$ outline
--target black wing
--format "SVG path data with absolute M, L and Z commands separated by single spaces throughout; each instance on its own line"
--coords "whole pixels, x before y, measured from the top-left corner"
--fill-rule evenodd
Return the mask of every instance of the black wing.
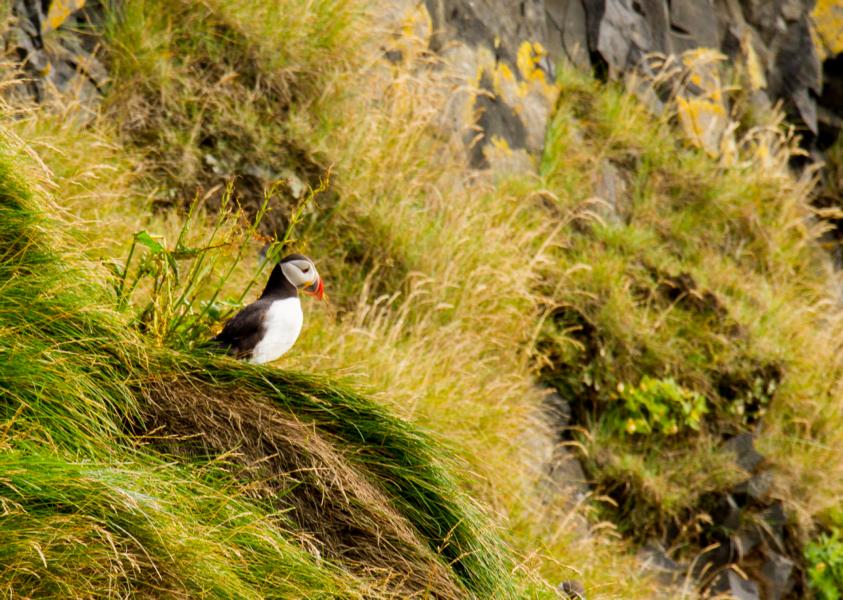
M 263 300 L 259 300 L 244 308 L 226 323 L 222 331 L 213 340 L 226 347 L 229 353 L 239 356 L 247 356 L 261 340 L 265 332 L 263 321 L 263 316 L 268 306 Z

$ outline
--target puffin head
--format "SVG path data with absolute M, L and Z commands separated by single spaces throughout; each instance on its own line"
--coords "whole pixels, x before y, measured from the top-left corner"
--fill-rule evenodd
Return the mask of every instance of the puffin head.
M 290 254 L 280 260 L 278 264 L 287 280 L 291 283 L 298 289 L 321 300 L 324 298 L 324 286 L 322 281 L 312 260 L 305 256 L 300 254 Z

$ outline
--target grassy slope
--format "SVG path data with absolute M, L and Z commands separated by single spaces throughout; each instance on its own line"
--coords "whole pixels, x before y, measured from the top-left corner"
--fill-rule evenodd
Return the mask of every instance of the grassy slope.
M 643 462 L 612 476 L 639 490 L 637 509 L 654 509 L 672 517 L 693 506 L 696 497 L 713 490 L 726 489 L 744 475 L 729 471 L 729 459 L 717 454 L 718 439 L 746 429 L 757 429 L 762 452 L 771 458 L 780 477 L 776 496 L 785 499 L 800 524 L 839 505 L 841 476 L 830 465 L 841 444 L 839 339 L 841 314 L 834 305 L 827 260 L 812 241 L 818 230 L 808 214 L 809 178 L 797 183 L 786 170 L 787 151 L 769 155 L 777 140 L 758 130 L 741 163 L 724 169 L 694 151 L 676 147 L 666 126 L 657 127 L 630 99 L 612 92 L 597 95 L 593 85 L 573 78 L 550 136 L 544 169 L 550 189 L 557 190 L 564 210 L 577 212 L 592 183 L 574 174 L 595 172 L 594 156 L 627 166 L 631 199 L 625 224 L 593 223 L 586 225 L 589 236 L 570 235 L 560 256 L 571 274 L 565 282 L 582 296 L 572 300 L 563 287 L 557 305 L 571 310 L 557 313 L 559 329 L 574 326 L 574 340 L 567 334 L 560 337 L 551 377 L 562 389 L 589 399 L 598 418 L 616 401 L 618 384 L 633 385 L 644 375 L 673 378 L 706 396 L 710 411 L 703 432 L 692 436 L 694 452 L 676 450 L 668 440 L 631 443 L 612 434 L 603 438 L 607 418 L 593 423 L 593 448 L 619 446 L 617 456 L 643 457 Z M 660 284 L 683 273 L 691 276 L 697 287 L 686 293 L 697 301 L 665 296 Z M 584 317 L 597 331 L 592 337 L 570 318 Z M 584 152 L 570 155 L 571 144 L 582 145 L 579 129 L 586 131 Z M 559 169 L 561 156 L 573 168 Z M 667 450 L 670 460 L 655 458 Z
M 430 439 L 382 409 L 337 385 L 292 372 L 249 368 L 236 361 L 202 354 L 187 356 L 150 347 L 112 308 L 115 299 L 97 280 L 107 276 L 100 268 L 83 271 L 83 260 L 62 232 L 62 223 L 48 218 L 16 172 L 28 166 L 8 151 L 0 163 L 0 209 L 3 249 L 0 266 L 5 284 L 0 292 L 3 418 L 3 593 L 46 596 L 92 596 L 156 593 L 179 596 L 267 597 L 407 595 L 434 591 L 443 597 L 510 595 L 515 592 L 500 545 L 483 525 L 477 512 L 446 475 Z M 307 503 L 329 503 L 340 514 L 344 501 L 355 521 L 342 525 L 347 536 L 359 529 L 354 548 L 331 547 L 337 541 L 319 536 L 337 515 L 328 513 L 315 523 Z M 277 439 L 273 448 L 258 448 L 254 455 L 236 449 L 253 441 L 225 440 L 233 421 L 258 438 Z M 192 406 L 204 388 L 215 393 L 222 421 L 213 421 L 206 405 Z M 254 498 L 249 486 L 271 480 L 270 493 Z M 190 432 L 174 431 L 180 418 L 199 422 Z M 299 454 L 288 464 L 270 463 L 278 452 Z M 270 464 L 257 475 L 235 468 Z M 370 534 L 355 520 L 374 519 Z M 201 453 L 192 444 L 197 438 L 205 443 Z M 214 447 L 215 435 L 230 443 Z M 296 475 L 297 470 L 313 470 L 313 475 Z M 314 487 L 319 498 L 305 496 Z M 395 557 L 388 548 L 399 543 Z M 265 420 L 274 426 L 262 432 Z
M 155 590 L 186 593 L 201 589 L 229 589 L 255 596 L 264 577 L 259 559 L 252 568 L 243 564 L 228 536 L 244 535 L 241 550 L 257 556 L 282 548 L 317 587 L 338 589 L 331 576 L 324 577 L 301 549 L 290 548 L 284 536 L 260 525 L 264 515 L 238 503 L 179 469 L 163 470 L 161 461 L 133 453 L 122 434 L 123 420 L 139 413 L 127 376 L 142 345 L 106 305 L 102 288 L 84 275 L 64 248 L 62 233 L 46 220 L 13 169 L 22 166 L 7 155 L 2 160 L 3 274 L 2 308 L 3 338 L 4 455 L 3 503 L 8 513 L 3 523 L 4 593 L 95 596 L 107 590 Z
M 535 416 L 542 397 L 533 386 L 538 361 L 547 379 L 576 400 L 585 396 L 595 409 L 584 444 L 606 492 L 621 484 L 632 491 L 633 507 L 612 516 L 616 526 L 657 530 L 668 522 L 694 521 L 698 496 L 728 487 L 741 477 L 718 449 L 720 436 L 748 427 L 718 390 L 717 374 L 731 369 L 741 379 L 773 365 L 779 383 L 758 444 L 776 465 L 791 514 L 807 530 L 811 517 L 828 515 L 843 494 L 843 476 L 830 470 L 840 445 L 837 319 L 828 311 L 824 277 L 804 223 L 807 186 L 795 183 L 771 159 L 745 152 L 745 164 L 723 168 L 676 142 L 670 128 L 645 115 L 631 98 L 572 74 L 563 74 L 561 98 L 538 177 L 466 178 L 459 149 L 436 133 L 448 81 L 424 68 L 428 57 L 412 55 L 400 68 L 381 63 L 379 38 L 370 39 L 368 18 L 354 2 L 178 3 L 172 12 L 151 0 L 131 4 L 110 22 L 107 39 L 114 82 L 101 119 L 82 132 L 45 110 L 8 124 L 51 167 L 60 205 L 94 222 L 80 225 L 91 256 L 124 256 L 131 233 L 144 227 L 173 241 L 182 219 L 177 211 L 149 213 L 149 200 L 184 203 L 198 187 L 201 195 L 252 160 L 279 173 L 290 167 L 312 183 L 332 165 L 332 188 L 297 226 L 298 246 L 318 258 L 334 302 L 332 308 L 308 307 L 308 327 L 283 367 L 347 378 L 402 415 L 436 432 L 455 456 L 462 486 L 493 509 L 530 580 L 582 578 L 592 597 L 651 598 L 654 586 L 612 536 L 577 537 L 564 497 L 549 502 L 537 491 L 542 477 L 528 442 L 546 426 Z M 47 422 L 70 431 L 25 427 L 14 447 L 24 473 L 67 481 L 70 504 L 88 487 L 99 490 L 91 517 L 79 518 L 89 554 L 79 559 L 103 581 L 144 586 L 151 561 L 169 586 L 241 585 L 257 594 L 287 586 L 267 569 L 280 547 L 299 573 L 294 585 L 343 594 L 367 589 L 372 579 L 316 564 L 289 522 L 278 523 L 270 510 L 231 482 L 230 470 L 186 463 L 176 477 L 129 444 L 119 468 L 103 454 L 121 434 L 122 415 L 139 411 L 136 391 L 122 371 L 91 384 L 83 417 Z M 643 375 L 673 378 L 708 397 L 714 412 L 701 434 L 647 443 L 616 434 L 605 417 L 619 383 L 634 387 Z M 630 180 L 631 207 L 627 225 L 600 225 L 586 216 L 601 158 L 613 160 Z M 729 315 L 665 302 L 658 294 L 660 279 L 688 272 L 702 290 L 712 290 Z M 159 528 L 169 536 L 143 559 L 145 544 L 120 536 L 125 552 L 112 551 L 108 516 L 113 506 L 143 507 L 133 523 L 148 534 Z M 282 381 L 291 391 L 285 412 L 320 420 L 298 383 L 281 374 L 254 381 L 257 402 Z M 160 361 L 161 353 L 131 336 L 92 365 Z M 394 490 L 402 510 L 426 536 L 424 495 Z M 500 585 L 500 568 L 475 565 L 460 578 L 479 586 Z M 223 296 L 230 298 L 254 273 L 254 263 L 245 259 L 226 282 Z M 207 548 L 208 561 L 187 570 L 179 554 L 198 543 Z M 137 500 L 138 494 L 169 499 L 180 511 L 165 515 Z M 125 339 L 124 317 L 102 308 L 95 320 L 111 315 L 107 336 Z M 21 358 L 19 374 L 42 373 L 58 386 L 72 380 L 59 368 L 33 371 Z M 25 539 L 15 547 L 27 569 L 44 543 Z M 324 435 L 365 452 L 376 450 L 333 426 Z M 224 454 L 232 439 L 206 439 L 202 451 Z M 598 330 L 596 346 L 577 336 L 584 318 Z M 281 224 L 295 199 L 284 193 L 275 200 Z M 55 402 L 40 412 L 84 410 L 72 402 Z M 342 407 L 346 396 L 306 380 Z M 203 425 L 165 411 L 171 426 Z M 219 173 L 208 166 L 207 154 L 230 161 Z M 185 375 L 201 387 L 210 383 L 189 366 Z M 256 200 L 248 184 L 240 197 L 246 205 Z M 36 510 L 19 500 L 21 520 Z M 362 462 L 380 464 L 384 457 L 362 454 Z M 161 401 L 153 386 L 140 397 Z

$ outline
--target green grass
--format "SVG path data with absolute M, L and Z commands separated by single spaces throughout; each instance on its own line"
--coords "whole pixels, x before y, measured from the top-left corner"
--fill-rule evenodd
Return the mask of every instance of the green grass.
M 47 216 L 14 170 L 18 160 L 7 152 L 0 162 L 0 236 L 4 249 L 0 264 L 5 283 L 0 290 L 0 332 L 3 451 L 2 502 L 8 515 L 3 521 L 3 585 L 14 594 L 99 596 L 144 593 L 222 597 L 368 597 L 421 592 L 402 580 L 421 567 L 434 583 L 439 569 L 443 595 L 512 596 L 518 584 L 511 578 L 503 545 L 486 525 L 484 515 L 457 489 L 430 437 L 340 385 L 295 372 L 253 367 L 209 354 L 184 355 L 156 347 L 136 333 L 112 307 L 116 300 L 98 280 L 108 277 L 102 268 L 83 269 L 83 258 L 66 236 L 61 222 Z M 328 481 L 320 483 L 324 499 L 339 494 L 351 503 L 351 513 L 365 515 L 373 494 L 380 498 L 383 543 L 390 543 L 391 519 L 407 532 L 408 551 L 403 563 L 389 564 L 390 552 L 369 548 L 371 564 L 356 570 L 340 556 L 319 559 L 308 539 L 321 525 L 287 517 L 304 484 L 297 482 L 295 466 L 270 472 L 277 498 L 251 498 L 248 477 L 238 468 L 237 444 L 215 448 L 217 454 L 193 453 L 188 440 L 179 455 L 169 454 L 148 425 L 155 415 L 159 429 L 169 401 L 177 411 L 189 411 L 189 397 L 203 384 L 224 400 L 245 393 L 260 410 L 255 417 L 244 408 L 241 418 L 261 436 L 261 415 L 285 414 L 335 449 L 336 468 L 354 470 L 348 489 L 332 490 Z M 320 470 L 326 468 L 304 439 L 297 450 Z M 222 435 L 210 424 L 186 437 Z M 161 390 L 182 389 L 177 399 Z M 182 438 L 174 435 L 165 439 L 178 446 Z M 284 435 L 277 428 L 263 435 Z
M 107 297 L 100 284 L 94 283 L 83 273 L 81 264 L 65 261 L 60 251 L 66 247 L 63 236 L 36 206 L 30 192 L 15 174 L 20 159 L 11 157 L 8 148 L 4 150 L 0 167 L 3 254 L 0 268 L 4 283 L 0 292 L 0 310 L 3 325 L 0 334 L 4 357 L 2 384 L 3 407 L 7 434 L 12 435 L 20 429 L 44 445 L 70 451 L 106 451 L 113 438 L 118 436 L 120 427 L 114 420 L 115 413 L 130 416 L 137 413 L 137 404 L 126 383 L 127 366 L 138 359 L 131 355 L 140 348 L 132 331 L 126 331 L 119 315 L 113 310 L 108 310 Z M 79 361 L 79 354 L 85 354 L 89 360 Z M 67 402 L 64 398 L 75 398 L 82 402 Z
M 135 594 L 253 598 L 346 597 L 362 594 L 364 586 L 336 569 L 317 562 L 299 543 L 282 516 L 269 514 L 236 498 L 228 491 L 196 481 L 195 475 L 177 467 L 125 455 L 121 460 L 83 461 L 35 447 L 24 446 L 4 452 L 1 461 L 4 474 L 0 492 L 6 512 L 2 525 L 3 591 L 10 596 L 65 597 L 96 597 Z
M 575 406 L 590 473 L 602 491 L 615 499 L 604 513 L 641 542 L 669 527 L 687 528 L 707 513 L 701 497 L 728 490 L 747 476 L 733 465 L 730 455 L 717 450 L 723 439 L 742 431 L 757 430 L 758 446 L 771 462 L 777 478 L 775 497 L 785 500 L 793 535 L 804 539 L 828 509 L 841 501 L 840 474 L 820 467 L 840 448 L 840 395 L 839 312 L 829 294 L 828 259 L 821 254 L 809 216 L 810 180 L 795 181 L 786 168 L 789 139 L 782 133 L 748 149 L 739 164 L 718 164 L 677 142 L 672 128 L 646 115 L 633 99 L 614 89 L 601 89 L 577 75 L 563 81 L 559 112 L 550 131 L 542 173 L 563 214 L 583 215 L 558 248 L 556 266 L 547 268 L 546 281 L 565 276 L 553 295 L 554 307 L 540 342 L 546 378 Z M 626 390 L 652 378 L 669 379 L 705 398 L 710 408 L 698 433 L 637 438 L 614 424 Z M 629 192 L 621 220 L 594 219 L 584 212 L 594 183 L 580 174 L 598 172 L 600 160 L 611 160 L 626 179 Z M 693 534 L 674 543 L 693 543 Z
M 105 113 L 111 116 L 124 137 L 140 154 L 157 204 L 186 206 L 194 194 L 218 199 L 226 182 L 236 177 L 238 201 L 256 211 L 263 197 L 263 188 L 292 174 L 315 187 L 325 167 L 319 157 L 311 154 L 307 145 L 289 135 L 281 118 L 294 102 L 302 104 L 324 92 L 325 76 L 350 61 L 354 55 L 345 51 L 362 38 L 351 25 L 363 10 L 356 2 L 318 1 L 236 3 L 145 0 L 111 8 L 107 14 L 104 34 L 109 51 L 107 57 L 113 82 L 106 99 Z M 279 227 L 286 214 L 284 203 L 272 206 L 265 224 Z M 293 204 L 295 192 L 286 189 L 286 201 Z

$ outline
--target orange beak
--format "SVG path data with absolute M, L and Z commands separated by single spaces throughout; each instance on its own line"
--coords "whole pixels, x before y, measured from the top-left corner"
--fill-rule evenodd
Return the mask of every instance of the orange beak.
M 320 300 L 324 300 L 324 285 L 321 276 L 315 284 L 310 286 L 303 291 L 308 294 L 314 296 Z

